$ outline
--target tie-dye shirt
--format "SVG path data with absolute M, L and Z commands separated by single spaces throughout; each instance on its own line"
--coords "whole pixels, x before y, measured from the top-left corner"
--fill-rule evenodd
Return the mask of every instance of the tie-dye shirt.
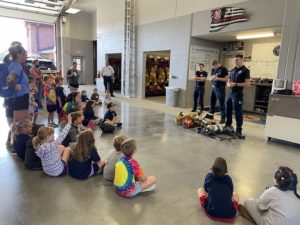
M 56 105 L 56 99 L 57 101 L 56 96 L 55 87 L 47 85 L 44 88 L 44 93 L 46 100 L 46 105 Z
M 79 111 L 79 109 L 78 104 L 77 104 L 74 102 L 66 102 L 62 109 L 62 110 L 59 116 L 60 118 L 59 117 L 60 122 L 65 121 L 69 120 L 67 118 L 67 116 L 68 114 L 74 112 Z
M 124 156 L 120 158 L 120 160 L 116 163 L 115 168 L 115 172 L 114 185 L 116 190 L 119 195 L 124 196 L 129 196 L 135 189 L 135 183 L 143 177 L 143 173 L 142 169 L 137 161 L 130 157 Z

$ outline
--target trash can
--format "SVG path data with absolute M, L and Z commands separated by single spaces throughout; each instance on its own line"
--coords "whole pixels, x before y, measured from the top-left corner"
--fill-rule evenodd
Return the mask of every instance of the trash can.
M 171 87 L 166 87 L 166 105 L 170 107 L 176 107 L 178 104 L 178 100 L 179 90 L 180 90 L 179 88 Z

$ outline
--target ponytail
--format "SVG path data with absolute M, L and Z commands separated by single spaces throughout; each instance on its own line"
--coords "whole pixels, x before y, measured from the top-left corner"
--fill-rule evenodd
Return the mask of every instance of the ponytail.
M 292 173 L 292 179 L 293 183 L 292 181 L 292 186 L 295 196 L 300 199 L 300 196 L 297 190 L 298 179 L 296 174 L 293 172 Z
M 54 129 L 49 127 L 47 127 L 43 126 L 39 128 L 36 136 L 32 139 L 32 142 L 34 149 L 38 150 L 37 149 L 39 146 L 40 145 L 47 139 L 47 137 L 53 134 L 54 134 Z
M 294 192 L 295 196 L 300 199 L 300 196 L 297 190 L 297 187 L 295 187 Z
M 297 190 L 298 179 L 296 174 L 290 168 L 281 166 L 281 167 L 278 168 L 274 175 L 274 179 L 276 180 L 276 185 L 275 185 L 279 190 L 284 191 L 289 191 L 287 190 L 294 191 L 295 196 L 300 199 L 300 196 Z
M 33 136 L 32 143 L 34 148 L 36 151 L 38 147 L 41 143 L 41 140 L 37 137 L 39 136 L 35 136 L 34 138 Z

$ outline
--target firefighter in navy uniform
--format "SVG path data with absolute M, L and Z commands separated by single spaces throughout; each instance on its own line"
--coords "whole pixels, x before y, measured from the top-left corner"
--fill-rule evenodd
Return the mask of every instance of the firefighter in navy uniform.
M 212 67 L 213 67 L 211 75 L 212 75 L 211 80 L 212 84 L 211 99 L 211 104 L 209 112 L 212 114 L 216 113 L 215 112 L 215 108 L 217 99 L 219 103 L 219 107 L 221 115 L 221 119 L 220 124 L 224 124 L 225 123 L 226 113 L 225 105 L 226 95 L 226 83 L 228 80 L 229 75 L 228 72 L 227 68 L 221 65 L 218 60 L 214 60 L 212 63 Z
M 194 93 L 194 102 L 192 112 L 196 112 L 197 111 L 198 99 L 199 97 L 199 104 L 201 113 L 204 109 L 204 102 L 205 86 L 205 82 L 207 77 L 207 73 L 208 72 L 204 71 L 204 64 L 202 63 L 199 64 L 200 68 L 200 71 L 196 71 L 196 75 L 193 78 L 195 82 Z
M 242 139 L 245 137 L 242 135 L 243 115 L 243 89 L 250 86 L 250 70 L 245 67 L 244 62 L 243 55 L 235 55 L 235 61 L 236 67 L 231 71 L 229 79 L 227 85 L 229 89 L 228 95 L 226 103 L 226 118 L 227 116 L 226 124 L 224 129 L 233 129 L 232 124 L 232 114 L 233 108 L 235 112 L 236 124 L 236 131 L 235 133 L 238 138 Z

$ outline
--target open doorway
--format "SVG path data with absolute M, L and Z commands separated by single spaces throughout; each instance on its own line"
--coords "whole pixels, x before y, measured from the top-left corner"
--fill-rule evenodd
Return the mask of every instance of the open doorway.
M 114 71 L 114 87 L 113 85 L 114 91 L 120 92 L 121 90 L 121 82 L 122 78 L 121 74 L 122 68 L 121 69 L 122 61 L 122 57 L 121 53 L 117 53 L 119 54 L 107 54 L 107 59 L 110 65 L 113 67 Z
M 161 102 L 165 103 L 166 87 L 168 87 L 169 83 L 170 58 L 170 51 L 155 51 L 151 52 L 146 52 L 144 53 L 145 61 L 145 96 L 146 98 L 154 101 Z

